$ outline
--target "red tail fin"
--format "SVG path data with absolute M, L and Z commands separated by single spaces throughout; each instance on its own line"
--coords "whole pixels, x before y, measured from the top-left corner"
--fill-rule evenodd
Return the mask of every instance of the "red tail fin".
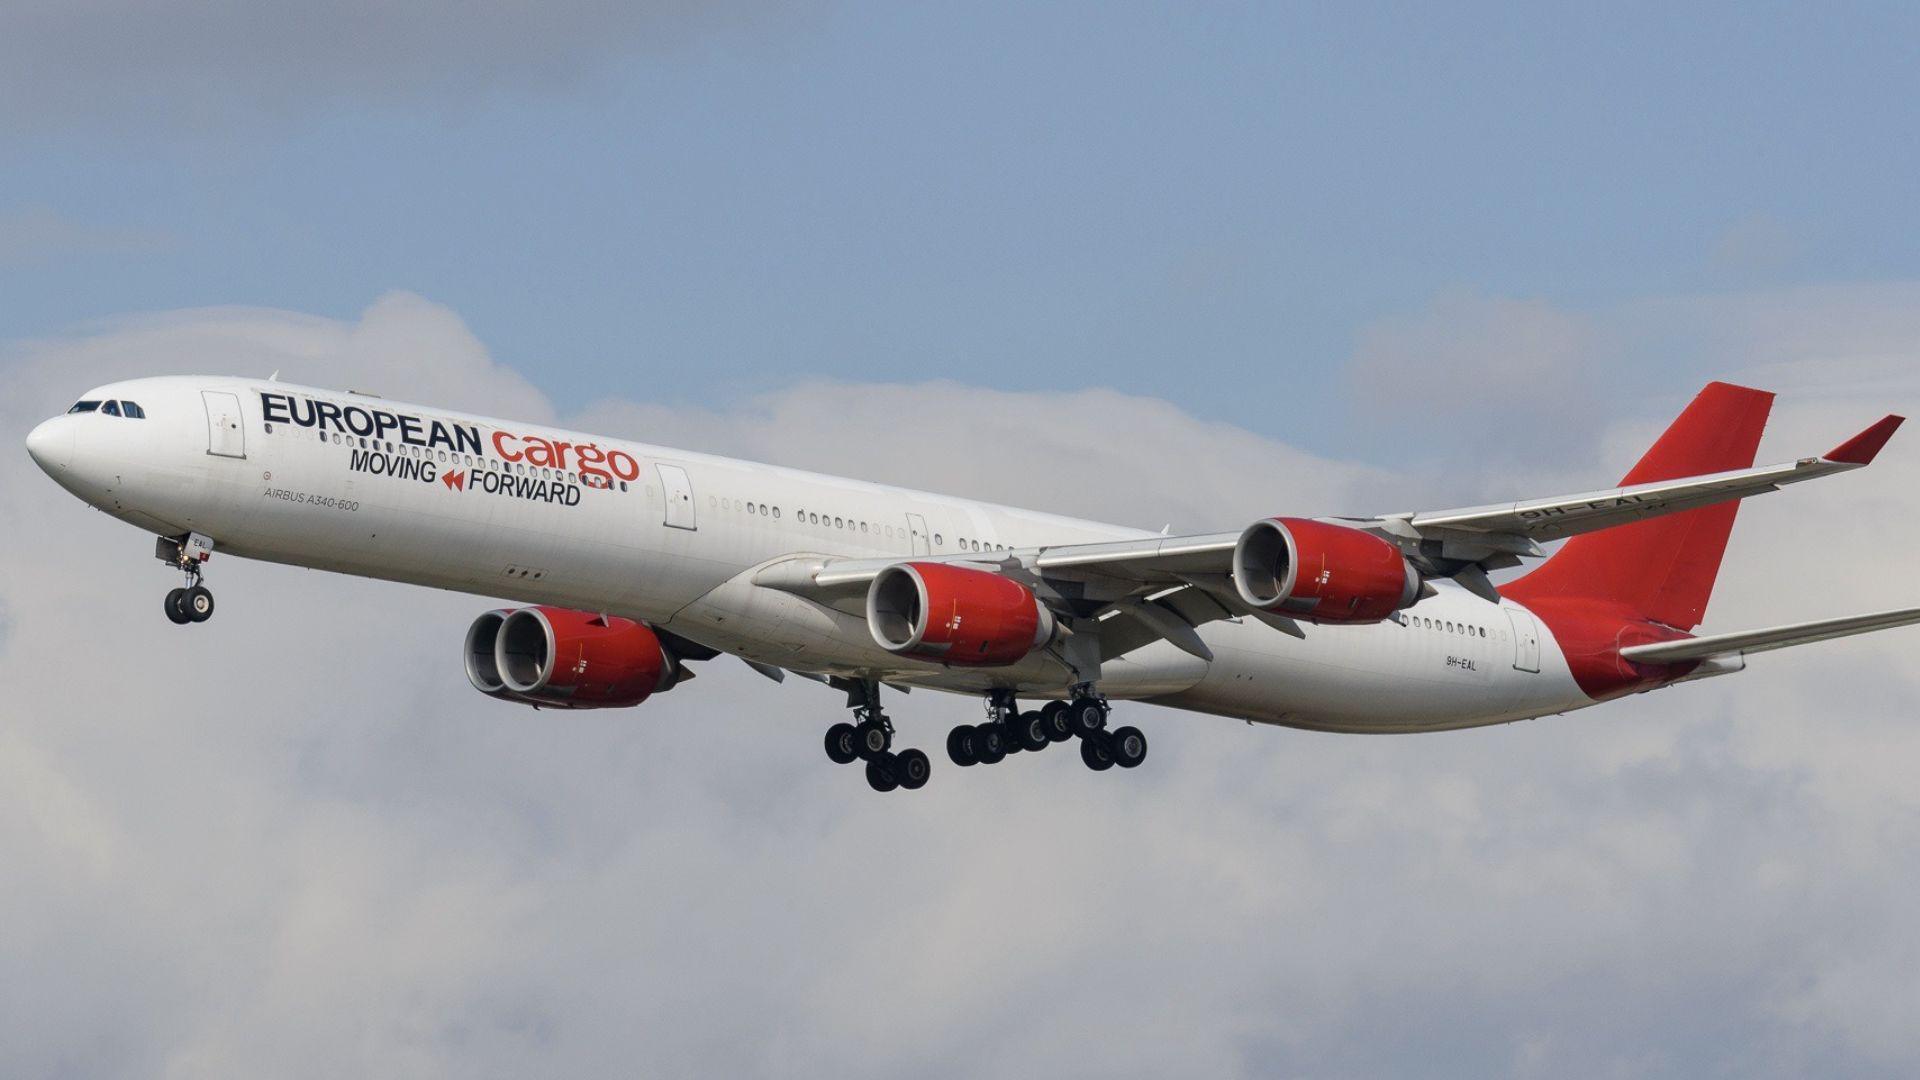
M 1645 618 L 1687 631 L 1701 623 L 1740 503 L 1734 501 L 1573 537 L 1542 566 L 1501 590 L 1522 603 L 1547 598 L 1576 598 L 1618 602 Z M 1717 382 L 1707 385 L 1622 481 L 1622 486 L 1751 467 L 1774 398 L 1771 393 Z

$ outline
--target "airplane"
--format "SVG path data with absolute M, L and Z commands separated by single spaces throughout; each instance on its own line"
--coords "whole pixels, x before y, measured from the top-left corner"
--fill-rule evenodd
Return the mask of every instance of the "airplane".
M 215 612 L 204 574 L 213 552 L 506 599 L 474 620 L 462 644 L 466 677 L 480 694 L 542 708 L 632 708 L 693 678 L 691 666 L 729 653 L 776 682 L 792 672 L 844 694 L 851 717 L 825 731 L 828 758 L 862 766 L 874 790 L 920 789 L 933 769 L 925 751 L 899 747 L 880 694 L 921 688 L 980 696 L 985 719 L 949 731 L 947 758 L 965 768 L 1075 740 L 1089 769 L 1137 768 L 1149 749 L 1139 727 L 1110 725 L 1113 703 L 1133 701 L 1287 727 L 1350 733 L 1430 732 L 1531 719 L 1744 669 L 1749 654 L 1920 622 L 1920 607 L 1697 637 L 1741 499 L 1869 465 L 1903 421 L 1891 414 L 1823 455 L 1754 467 L 1773 394 L 1725 383 L 1708 384 L 1616 487 L 1477 507 L 1347 518 L 1268 516 L 1231 532 L 1172 535 L 279 381 L 167 375 L 102 385 L 30 432 L 26 447 L 39 467 L 79 499 L 157 537 L 156 556 L 184 577 L 163 602 L 171 622 L 190 627 Z M 1540 564 L 1497 586 L 1489 574 Z

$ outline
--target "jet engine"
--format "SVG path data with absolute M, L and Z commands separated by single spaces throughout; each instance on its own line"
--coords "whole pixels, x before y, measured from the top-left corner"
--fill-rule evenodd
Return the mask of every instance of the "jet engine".
M 1342 623 L 1379 622 L 1418 600 L 1421 578 L 1397 545 L 1358 529 L 1305 519 L 1277 518 L 1259 521 L 1242 532 L 1233 553 L 1233 580 L 1240 598 L 1254 608 L 1315 621 Z
M 1057 627 L 1053 615 L 1026 586 L 994 573 L 935 563 L 902 563 L 883 570 L 870 585 L 867 601 L 867 622 L 875 641 L 890 652 L 922 660 L 965 666 L 999 666 L 1017 662 L 1052 638 Z
M 639 704 L 654 693 L 671 688 L 679 673 L 678 665 L 648 625 L 630 620 L 551 606 L 489 611 L 474 621 L 466 637 L 465 666 L 471 685 L 488 696 L 554 708 L 620 708 Z

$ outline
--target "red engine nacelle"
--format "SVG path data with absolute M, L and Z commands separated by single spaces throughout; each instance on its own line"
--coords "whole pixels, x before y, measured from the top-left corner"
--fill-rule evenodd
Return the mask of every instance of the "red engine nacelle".
M 1278 518 L 1257 522 L 1242 533 L 1233 554 L 1234 584 L 1242 600 L 1256 608 L 1317 621 L 1348 623 L 1378 622 L 1417 601 L 1421 576 L 1395 544 L 1357 529 L 1304 519 Z
M 919 659 L 955 665 L 994 666 L 1015 663 L 1051 639 L 1057 626 L 1051 613 L 1024 585 L 992 573 L 935 563 L 905 563 L 887 568 L 874 579 L 867 598 L 868 623 L 875 641 L 890 652 Z
M 554 708 L 616 708 L 637 705 L 656 692 L 672 687 L 678 667 L 652 630 L 643 623 L 564 608 L 541 606 L 486 612 L 473 623 L 467 636 L 465 667 L 472 686 L 490 696 Z

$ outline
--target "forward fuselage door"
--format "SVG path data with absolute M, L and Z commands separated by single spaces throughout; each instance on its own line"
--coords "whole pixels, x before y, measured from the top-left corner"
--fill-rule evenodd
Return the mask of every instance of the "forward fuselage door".
M 1508 607 L 1506 611 L 1514 637 L 1514 669 L 1536 673 L 1540 670 L 1541 646 L 1538 625 L 1534 617 L 1523 609 Z
M 691 481 L 685 469 L 679 466 L 660 463 L 655 464 L 661 481 L 664 500 L 664 523 L 667 527 L 691 530 L 697 530 L 696 509 Z
M 246 458 L 244 433 L 239 397 L 231 392 L 201 391 L 207 418 L 210 455 L 237 458 Z
M 906 514 L 913 555 L 931 555 L 931 542 L 924 516 L 916 513 Z

